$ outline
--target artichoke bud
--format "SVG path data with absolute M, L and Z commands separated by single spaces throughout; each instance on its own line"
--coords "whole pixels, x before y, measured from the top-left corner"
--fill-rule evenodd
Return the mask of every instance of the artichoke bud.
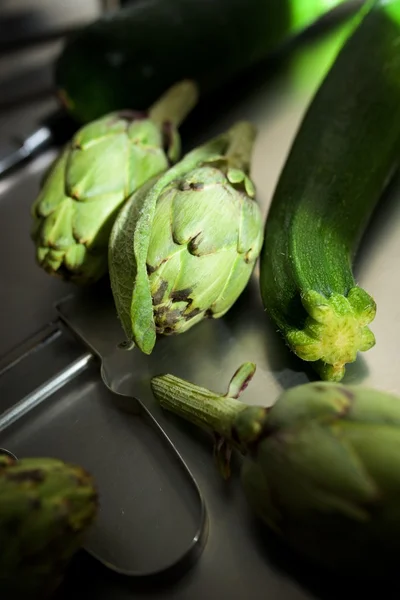
M 180 153 L 180 138 L 176 127 L 196 102 L 196 89 L 191 82 L 183 82 L 170 89 L 147 113 L 124 111 L 109 114 L 82 127 L 74 136 L 48 172 L 31 210 L 33 219 L 32 237 L 36 245 L 36 258 L 40 266 L 49 273 L 82 284 L 91 283 L 101 278 L 108 270 L 107 248 L 111 230 L 119 210 L 130 195 L 150 179 L 166 170 L 170 165 L 178 160 Z
M 250 504 L 267 524 L 282 535 L 290 545 L 313 560 L 331 568 L 338 567 L 351 570 L 371 564 L 376 574 L 387 568 L 393 557 L 398 555 L 400 527 L 398 500 L 400 492 L 400 403 L 397 397 L 375 390 L 348 387 L 330 383 L 312 383 L 294 388 L 284 393 L 270 411 L 256 451 L 244 464 L 243 482 Z
M 272 407 L 250 406 L 237 399 L 255 369 L 253 363 L 245 363 L 238 369 L 229 387 L 235 391 L 222 396 L 171 375 L 164 375 L 153 378 L 151 384 L 154 395 L 163 407 L 202 427 L 210 428 L 219 442 L 219 447 L 235 447 L 243 453 L 242 482 L 249 503 L 261 519 L 293 548 L 313 561 L 332 569 L 375 576 L 395 572 L 400 548 L 400 399 L 388 393 L 372 389 L 321 382 L 305 384 L 286 390 Z M 220 460 L 218 465 L 226 475 L 226 464 Z
M 31 458 L 18 461 L 2 456 L 0 462 L 0 596 L 6 598 L 47 598 L 59 585 L 69 561 L 82 544 L 86 531 L 93 522 L 97 513 L 97 493 L 93 480 L 82 468 L 54 459 Z
M 248 406 L 241 412 L 237 416 L 232 426 L 231 436 L 233 440 L 235 440 L 244 453 L 256 445 L 265 433 L 268 414 L 268 409 L 256 406 Z
M 111 282 L 116 306 L 127 337 L 146 353 L 150 353 L 154 346 L 157 334 L 174 334 L 184 332 L 203 319 L 209 317 L 218 318 L 226 313 L 244 289 L 251 275 L 262 244 L 263 235 L 260 209 L 255 201 L 255 187 L 248 175 L 250 151 L 255 135 L 253 127 L 247 123 L 239 123 L 226 134 L 191 152 L 179 163 L 146 188 L 133 195 L 120 214 L 114 227 L 110 241 L 109 256 Z M 237 145 L 246 153 L 239 156 Z

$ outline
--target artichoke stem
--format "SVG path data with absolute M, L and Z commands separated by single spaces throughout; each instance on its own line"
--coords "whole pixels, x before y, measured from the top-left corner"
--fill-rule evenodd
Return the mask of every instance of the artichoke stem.
M 251 160 L 256 134 L 256 129 L 253 124 L 247 121 L 242 121 L 235 124 L 229 131 L 229 142 L 226 154 L 225 152 L 230 167 L 243 170 L 247 175 L 250 172 Z
M 194 424 L 210 430 L 235 446 L 237 442 L 232 439 L 232 426 L 238 415 L 249 406 L 230 396 L 230 391 L 235 391 L 235 397 L 239 395 L 239 386 L 242 391 L 253 373 L 249 374 L 248 364 L 246 362 L 235 374 L 231 382 L 227 395 L 220 395 L 171 375 L 165 375 L 154 377 L 151 382 L 153 392 L 162 407 L 180 416 Z
M 198 88 L 195 82 L 190 80 L 183 80 L 170 88 L 157 100 L 149 110 L 149 116 L 152 121 L 161 125 L 167 121 L 177 127 L 182 123 L 197 103 L 198 99 Z

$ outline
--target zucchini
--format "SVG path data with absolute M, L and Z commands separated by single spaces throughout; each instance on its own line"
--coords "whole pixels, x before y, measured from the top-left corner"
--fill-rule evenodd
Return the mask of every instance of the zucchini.
M 222 87 L 238 75 L 268 55 L 333 7 L 344 3 L 344 0 L 139 0 L 114 13 L 107 14 L 84 28 L 68 41 L 56 64 L 55 78 L 60 97 L 67 109 L 78 121 L 88 122 L 108 112 L 125 108 L 146 109 L 168 88 L 177 81 L 188 78 L 196 80 L 203 95 Z
M 284 337 L 292 351 L 305 361 L 310 361 L 324 380 L 340 381 L 345 373 L 345 364 L 355 361 L 358 351 L 366 351 L 376 343 L 368 324 L 374 319 L 376 308 L 373 298 L 356 284 L 352 269 L 352 262 L 362 236 L 389 177 L 399 162 L 400 148 L 400 1 L 381 0 L 374 2 L 369 1 L 362 10 L 351 34 L 343 46 L 309 106 L 290 151 L 276 188 L 267 219 L 260 265 L 260 284 L 264 306 Z

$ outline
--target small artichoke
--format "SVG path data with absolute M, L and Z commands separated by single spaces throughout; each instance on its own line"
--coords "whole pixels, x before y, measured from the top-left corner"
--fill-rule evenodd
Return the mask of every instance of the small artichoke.
M 39 265 L 49 273 L 80 284 L 91 284 L 107 273 L 108 242 L 111 229 L 119 210 L 128 197 L 149 179 L 162 172 L 179 159 L 180 143 L 177 127 L 197 101 L 197 88 L 191 81 L 184 81 L 174 86 L 146 113 L 123 111 L 109 114 L 82 127 L 74 136 L 56 160 L 44 179 L 41 190 L 31 209 L 33 220 L 32 237 L 36 246 L 36 258 Z
M 38 599 L 47 598 L 59 585 L 69 561 L 82 544 L 84 534 L 95 518 L 97 511 L 97 493 L 91 477 L 80 467 L 67 464 L 57 459 L 29 458 L 23 459 L 18 462 L 7 456 L 0 456 L 0 597 L 17 599 L 21 598 Z
M 254 374 L 255 364 L 246 363 L 235 373 L 226 396 L 214 394 L 170 375 L 157 377 L 152 380 L 153 392 L 163 407 L 212 430 L 217 437 L 216 457 L 225 474 L 229 471 L 229 458 L 232 447 L 238 448 L 245 457 L 242 472 L 242 483 L 250 504 L 263 521 L 293 548 L 313 561 L 333 569 L 378 576 L 393 569 L 400 551 L 400 399 L 385 392 L 325 382 L 301 385 L 284 392 L 273 407 L 249 406 L 236 399 Z
M 242 121 L 222 135 L 189 153 L 175 166 L 137 191 L 121 210 L 112 231 L 109 247 L 109 266 L 112 289 L 117 310 L 130 346 L 135 344 L 145 353 L 150 354 L 155 344 L 157 334 L 169 335 L 184 332 L 206 317 L 219 318 L 229 310 L 247 284 L 261 249 L 263 237 L 263 226 L 260 210 L 255 200 L 255 188 L 248 175 L 255 131 L 252 125 Z

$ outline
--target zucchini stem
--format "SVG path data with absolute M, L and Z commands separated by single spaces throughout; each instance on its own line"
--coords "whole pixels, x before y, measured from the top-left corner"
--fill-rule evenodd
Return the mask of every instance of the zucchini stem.
M 333 294 L 328 298 L 311 289 L 302 296 L 302 303 L 308 315 L 303 329 L 293 329 L 287 332 L 287 340 L 292 350 L 302 359 L 306 361 L 316 361 L 314 366 L 322 379 L 333 381 L 339 381 L 344 377 L 346 363 L 355 362 L 358 351 L 367 351 L 375 345 L 375 338 L 368 326 L 374 319 L 376 312 L 376 304 L 369 294 L 359 287 L 353 287 L 347 296 L 339 294 Z

